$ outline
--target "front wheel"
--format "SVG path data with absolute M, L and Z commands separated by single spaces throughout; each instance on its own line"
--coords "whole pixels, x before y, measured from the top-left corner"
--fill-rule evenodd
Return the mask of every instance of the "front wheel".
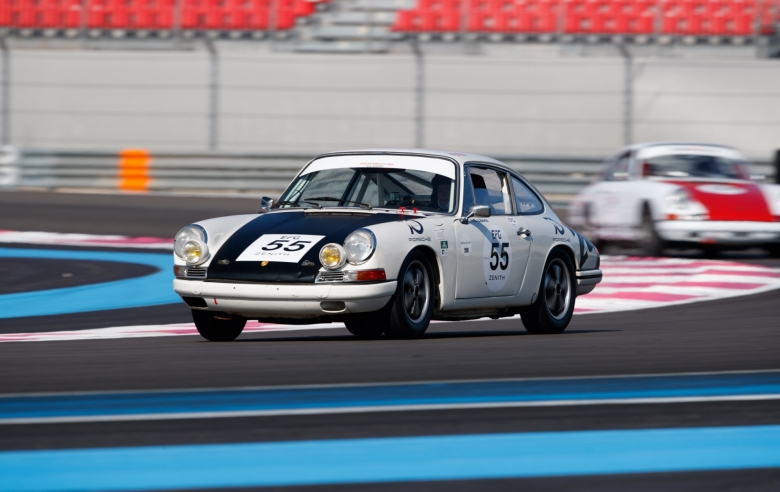
M 651 210 L 646 206 L 643 211 L 642 220 L 640 227 L 640 231 L 639 246 L 643 256 L 654 257 L 658 257 L 662 255 L 666 245 L 663 239 L 659 236 L 655 226 L 655 222 L 652 216 Z
M 543 272 L 538 297 L 534 304 L 522 309 L 520 313 L 522 322 L 528 332 L 532 334 L 558 334 L 563 332 L 569 324 L 573 314 L 576 295 L 576 282 L 574 276 L 574 267 L 570 258 L 562 250 L 553 250 L 548 257 Z
M 384 323 L 381 322 L 381 316 L 374 313 L 368 313 L 364 314 L 353 314 L 343 321 L 348 331 L 360 339 L 376 339 L 380 337 L 385 330 Z
M 212 341 L 231 341 L 237 338 L 241 333 L 246 323 L 246 319 L 242 317 L 221 312 L 209 311 L 200 311 L 192 310 L 193 320 L 200 335 L 207 340 Z
M 780 243 L 775 243 L 767 246 L 766 248 L 768 252 L 772 258 L 780 258 Z
M 435 302 L 433 273 L 428 260 L 421 252 L 413 251 L 405 260 L 399 273 L 397 291 L 388 306 L 389 310 L 385 332 L 388 337 L 395 338 L 417 338 L 422 336 L 426 331 L 432 316 Z

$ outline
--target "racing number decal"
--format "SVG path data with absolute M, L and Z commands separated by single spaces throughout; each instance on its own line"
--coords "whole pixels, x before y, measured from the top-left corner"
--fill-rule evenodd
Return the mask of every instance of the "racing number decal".
M 495 259 L 495 264 L 491 259 L 490 266 L 489 264 L 491 270 L 495 270 L 499 268 L 499 266 L 501 270 L 507 270 L 509 257 L 508 255 L 509 243 L 503 242 L 492 242 L 491 244 L 492 248 L 491 257 Z
M 491 225 L 488 227 L 490 235 L 484 243 L 483 250 L 483 267 L 487 286 L 493 292 L 498 292 L 504 287 L 510 274 L 511 266 L 511 250 L 509 236 L 500 226 Z
M 311 243 L 312 241 L 295 240 L 291 244 L 287 245 L 285 243 L 291 240 L 289 239 L 278 239 L 273 241 L 267 245 L 260 248 L 264 251 L 274 251 L 281 248 L 285 251 L 290 252 L 300 251 L 302 249 L 306 247 L 306 245 Z
M 297 263 L 301 260 L 303 256 L 325 236 L 315 235 L 300 235 L 264 234 L 245 249 L 238 257 L 235 261 L 260 261 Z

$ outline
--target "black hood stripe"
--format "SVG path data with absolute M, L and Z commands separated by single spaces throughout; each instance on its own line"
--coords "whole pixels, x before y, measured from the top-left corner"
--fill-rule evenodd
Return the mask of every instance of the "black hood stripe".
M 264 282 L 282 282 L 286 283 L 313 282 L 321 266 L 318 257 L 321 247 L 328 243 L 342 244 L 347 236 L 355 230 L 364 227 L 387 222 L 409 220 L 409 216 L 392 213 L 312 212 L 293 211 L 289 212 L 276 212 L 260 215 L 245 225 L 231 236 L 215 254 L 208 270 L 208 279 L 223 281 Z M 259 262 L 234 261 L 240 254 L 263 234 L 301 234 L 325 236 L 297 263 L 271 262 L 264 266 Z M 314 265 L 306 267 L 301 265 L 308 260 Z M 219 264 L 223 260 L 228 260 L 227 264 Z

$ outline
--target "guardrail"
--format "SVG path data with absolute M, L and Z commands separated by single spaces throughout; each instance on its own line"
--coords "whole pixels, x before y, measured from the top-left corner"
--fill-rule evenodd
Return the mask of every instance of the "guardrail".
M 228 193 L 278 196 L 304 164 L 314 156 L 310 154 L 153 153 L 140 149 L 129 149 L 113 152 L 44 151 L 6 147 L 0 150 L 0 188 L 61 190 L 84 189 L 150 192 Z M 564 204 L 594 179 L 602 169 L 602 159 L 586 157 L 517 156 L 495 156 L 526 177 L 554 204 Z M 774 177 L 774 167 L 768 162 L 756 163 L 756 171 L 770 179 Z

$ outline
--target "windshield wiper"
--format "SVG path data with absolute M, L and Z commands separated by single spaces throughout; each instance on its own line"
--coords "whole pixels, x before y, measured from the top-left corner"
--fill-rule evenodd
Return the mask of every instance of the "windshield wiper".
M 315 205 L 318 209 L 322 209 L 324 207 L 318 203 L 313 201 L 303 200 L 297 200 L 293 201 L 280 201 L 275 204 L 278 208 L 278 206 L 287 205 L 296 205 L 300 202 L 307 203 Z
M 372 210 L 372 206 L 368 203 L 359 202 L 343 199 L 331 197 L 313 197 L 309 200 L 332 201 L 341 202 L 354 204 L 365 207 L 369 210 Z

